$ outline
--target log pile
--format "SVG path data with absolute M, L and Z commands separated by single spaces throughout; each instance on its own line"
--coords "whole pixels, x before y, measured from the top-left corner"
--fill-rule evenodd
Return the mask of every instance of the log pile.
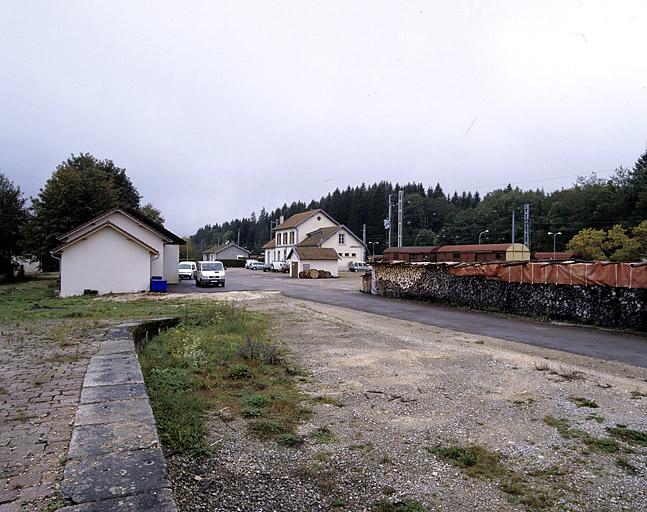
M 309 269 L 311 270 L 300 271 L 298 275 L 299 279 L 317 279 L 332 278 L 332 273 L 328 271 L 323 270 Z

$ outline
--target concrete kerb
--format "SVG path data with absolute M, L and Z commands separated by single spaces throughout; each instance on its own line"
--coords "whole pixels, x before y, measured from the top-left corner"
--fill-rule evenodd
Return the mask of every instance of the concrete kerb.
M 66 512 L 147 511 L 173 512 L 177 510 L 170 491 L 170 485 L 165 475 L 165 464 L 135 347 L 141 348 L 158 333 L 178 324 L 180 318 L 161 318 L 147 321 L 129 323 L 110 329 L 98 352 L 91 360 L 86 372 L 79 406 L 77 410 L 61 488 L 63 496 L 75 504 L 59 509 Z

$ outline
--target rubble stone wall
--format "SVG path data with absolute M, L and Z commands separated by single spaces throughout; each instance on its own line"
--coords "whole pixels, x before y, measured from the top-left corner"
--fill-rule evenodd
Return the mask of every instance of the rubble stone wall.
M 376 293 L 385 297 L 415 299 L 485 310 L 528 316 L 570 321 L 609 327 L 647 331 L 647 289 L 616 288 L 604 286 L 584 286 L 508 283 L 497 280 L 489 280 L 483 277 L 458 277 L 450 274 L 447 266 L 437 265 L 422 266 L 381 264 L 374 267 Z

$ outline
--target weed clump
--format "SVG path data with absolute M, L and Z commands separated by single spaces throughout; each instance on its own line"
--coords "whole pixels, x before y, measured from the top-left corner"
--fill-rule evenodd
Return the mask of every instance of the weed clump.
M 251 336 L 247 336 L 244 344 L 238 348 L 238 356 L 242 359 L 253 361 L 257 360 L 269 365 L 276 365 L 279 361 L 279 351 L 276 345 L 266 343 L 253 340 Z
M 584 408 L 582 407 L 593 408 L 598 408 L 598 405 L 595 400 L 590 399 L 582 397 L 570 397 L 569 400 L 574 403 L 575 403 L 578 408 Z
M 231 365 L 228 370 L 228 375 L 230 379 L 239 380 L 248 379 L 253 375 L 249 367 L 245 365 Z

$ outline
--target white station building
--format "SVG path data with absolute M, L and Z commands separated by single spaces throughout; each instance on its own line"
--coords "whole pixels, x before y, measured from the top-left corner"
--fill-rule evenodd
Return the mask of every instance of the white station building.
M 100 294 L 149 291 L 151 276 L 160 276 L 169 283 L 178 283 L 179 246 L 185 244 L 184 240 L 138 212 L 116 209 L 105 213 L 83 224 L 59 237 L 61 243 L 51 254 L 60 260 L 61 297 L 82 295 L 88 291 L 95 291 Z
M 271 263 L 275 261 L 283 261 L 291 263 L 292 259 L 299 260 L 299 268 L 317 268 L 317 262 L 298 257 L 298 248 L 309 248 L 332 249 L 337 255 L 337 265 L 338 271 L 347 271 L 349 263 L 355 261 L 365 261 L 366 255 L 366 247 L 361 239 L 345 226 L 338 223 L 321 209 L 303 212 L 293 215 L 286 220 L 282 218 L 274 231 L 273 239 L 263 247 L 265 254 L 265 263 Z M 314 255 L 322 251 L 301 251 L 303 255 Z M 330 261 L 330 251 L 326 251 L 326 262 Z

